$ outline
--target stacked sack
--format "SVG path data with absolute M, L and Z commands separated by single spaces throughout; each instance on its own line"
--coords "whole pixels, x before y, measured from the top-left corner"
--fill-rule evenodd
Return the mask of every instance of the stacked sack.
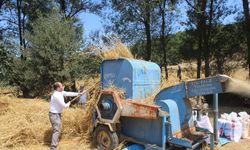
M 222 118 L 218 119 L 218 126 L 219 134 L 221 137 L 225 137 L 230 140 L 232 141 L 239 142 L 240 139 L 242 135 L 242 124 L 239 117 L 237 117 L 237 113 L 233 112 L 229 114 L 225 113 L 220 115 L 222 116 L 220 117 Z
M 245 112 L 241 112 L 239 113 L 238 113 L 240 117 L 242 125 L 242 138 L 245 138 L 250 137 L 250 126 L 249 128 L 250 120 L 250 115 L 249 115 Z
M 221 115 L 220 119 L 218 119 L 218 124 L 219 134 L 221 137 L 225 137 L 230 140 L 235 142 L 239 142 L 240 139 L 243 138 L 250 136 L 250 128 L 249 130 L 250 116 L 245 112 L 240 112 L 238 118 L 238 114 L 234 112 L 233 112 L 229 114 L 226 113 L 222 114 Z

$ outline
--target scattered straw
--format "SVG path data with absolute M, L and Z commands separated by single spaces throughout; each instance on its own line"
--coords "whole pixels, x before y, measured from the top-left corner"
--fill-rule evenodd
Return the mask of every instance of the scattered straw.
M 50 128 L 50 124 L 48 118 L 48 111 L 49 103 L 42 100 L 35 99 L 33 100 L 25 99 L 21 99 L 6 97 L 1 97 L 0 100 L 1 103 L 7 103 L 8 105 L 8 109 L 5 113 L 5 114 L 0 116 L 0 121 L 1 119 L 0 126 L 0 145 L 6 147 L 13 147 L 19 145 L 34 144 L 43 143 L 44 139 L 50 138 L 48 137 L 44 138 L 44 132 Z
M 93 54 L 100 58 L 102 60 L 114 59 L 123 58 L 134 58 L 133 54 L 132 54 L 130 49 L 124 44 L 121 41 L 121 40 L 115 37 L 111 38 L 110 37 L 106 39 L 108 40 L 104 42 L 101 40 L 100 40 L 101 42 L 100 43 L 95 45 L 89 46 L 85 54 Z
M 93 85 L 100 81 L 100 77 L 97 75 L 98 76 L 94 76 L 91 78 L 86 79 L 77 81 L 76 85 L 78 89 L 81 85 L 84 85 L 85 89 L 88 89 L 92 87 L 92 89 L 89 91 L 88 96 L 87 102 L 85 106 L 84 112 L 81 116 L 80 122 L 76 123 L 75 125 L 79 130 L 82 134 L 83 143 L 91 143 L 92 141 L 93 126 L 93 122 L 92 117 L 93 119 L 94 108 L 101 90 L 100 85 L 96 85 L 93 89 Z
M 19 147 L 27 147 L 27 145 L 47 145 L 40 149 L 47 149 L 50 144 L 52 131 L 48 115 L 49 107 L 49 102 L 41 99 L 20 99 L 6 96 L 2 96 L 0 99 L 0 149 L 5 149 Z M 84 149 L 91 149 L 90 142 L 91 141 L 87 141 L 91 135 L 90 129 L 92 128 L 91 117 L 93 105 L 96 101 L 88 101 L 86 112 L 82 107 L 75 107 L 64 110 L 62 114 L 62 130 L 61 139 L 63 142 L 73 140 L 78 137 L 81 140 L 77 140 L 77 149 L 81 148 Z M 90 97 L 94 100 L 94 96 L 99 94 L 98 90 L 93 92 L 95 93 L 90 93 Z M 28 149 L 37 149 L 36 146 L 32 147 Z M 88 142 L 88 144 L 85 143 Z M 60 142 L 59 145 L 60 148 Z
M 126 141 L 123 141 L 120 143 L 119 144 L 114 150 L 121 150 L 125 147 Z

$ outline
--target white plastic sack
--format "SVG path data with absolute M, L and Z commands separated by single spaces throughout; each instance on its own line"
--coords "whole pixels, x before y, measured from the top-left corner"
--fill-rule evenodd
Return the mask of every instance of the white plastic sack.
M 221 114 L 221 117 L 219 118 L 226 120 L 231 120 L 231 118 L 229 114 L 225 113 Z
M 240 112 L 238 113 L 242 120 L 249 120 L 250 118 L 250 117 L 247 112 Z
M 218 130 L 219 134 L 217 135 L 222 136 L 224 136 L 224 131 L 225 123 L 228 121 L 225 119 L 218 119 Z
M 248 137 L 250 137 L 250 119 L 246 121 L 248 124 Z
M 248 138 L 246 137 L 250 136 L 250 131 L 249 133 L 250 129 L 249 130 L 250 126 L 249 128 L 250 121 L 250 117 L 248 113 L 244 111 L 245 112 L 240 112 L 238 113 L 241 119 L 242 125 L 242 138 Z
M 248 137 L 249 127 L 249 122 L 247 121 L 243 121 L 241 122 L 242 124 L 242 136 L 240 137 L 244 138 L 247 138 Z
M 213 133 L 213 128 L 211 124 L 208 116 L 204 115 L 202 115 L 200 119 L 200 121 L 197 121 L 197 125 L 198 127 L 206 129 L 212 133 Z
M 242 134 L 242 123 L 240 122 L 235 122 L 227 121 L 226 120 L 225 125 L 223 129 L 225 130 L 223 130 L 225 137 L 233 141 L 238 142 L 239 142 L 240 139 Z
M 230 121 L 234 121 L 235 122 L 239 121 L 239 117 L 238 119 L 237 114 L 236 112 L 232 112 L 228 115 L 230 115 Z
M 198 120 L 197 122 L 197 126 L 201 128 L 207 129 L 209 132 L 213 133 L 213 128 L 211 124 L 208 116 L 206 115 L 202 115 L 199 122 Z M 206 140 L 206 143 L 210 144 L 210 138 L 209 136 Z

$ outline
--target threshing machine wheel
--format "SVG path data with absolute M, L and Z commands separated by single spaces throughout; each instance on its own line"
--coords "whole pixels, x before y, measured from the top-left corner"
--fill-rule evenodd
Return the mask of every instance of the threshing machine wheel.
M 107 126 L 103 125 L 98 125 L 94 131 L 94 137 L 95 147 L 96 145 L 99 150 L 111 150 L 116 148 L 119 144 L 119 140 L 116 132 L 111 132 L 109 128 Z

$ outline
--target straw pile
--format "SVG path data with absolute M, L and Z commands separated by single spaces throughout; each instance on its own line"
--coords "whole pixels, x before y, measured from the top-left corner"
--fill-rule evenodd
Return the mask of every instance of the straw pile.
M 130 50 L 126 45 L 121 42 L 121 40 L 115 37 L 105 37 L 105 43 L 102 38 L 99 41 L 99 45 L 98 43 L 94 45 L 89 46 L 87 50 L 83 53 L 86 54 L 93 54 L 98 57 L 102 60 L 114 59 L 123 58 L 129 58 L 133 59 L 134 57 Z
M 12 99 L 8 97 L 1 97 L 0 101 L 1 103 L 5 103 L 6 105 L 1 107 L 5 107 L 5 111 L 4 115 L 1 115 L 0 118 L 1 118 L 0 131 L 1 138 L 0 139 L 0 145 L 4 147 L 12 147 L 18 145 L 23 145 L 32 143 L 35 144 L 41 142 L 43 142 L 44 135 L 43 135 L 45 132 L 38 134 L 42 131 L 44 131 L 49 128 L 49 123 L 47 113 L 48 115 L 48 103 L 44 102 L 40 100 L 35 100 L 36 103 L 32 104 L 33 100 L 16 99 Z
M 30 145 L 50 145 L 51 135 L 52 131 L 48 116 L 49 104 L 48 102 L 40 99 L 22 99 L 12 98 L 4 96 L 5 97 L 0 97 L 0 149 L 4 149 Z M 82 108 L 69 108 L 64 111 L 62 115 L 62 122 L 63 123 L 61 140 L 73 139 L 79 136 L 80 140 L 78 145 L 83 145 L 79 147 L 81 147 L 85 149 L 89 149 L 90 145 L 85 142 L 84 134 L 89 129 L 84 119 L 85 113 Z
M 1 87 L 0 85 L 0 96 L 5 96 L 3 95 L 12 96 L 18 96 L 20 94 L 20 90 L 16 87 L 11 87 L 9 86 L 5 87 Z
M 83 117 L 83 121 L 85 122 L 83 129 L 84 127 L 84 131 L 86 131 L 84 135 L 85 140 L 88 140 L 89 143 L 92 137 L 93 127 L 92 116 L 93 118 L 94 107 L 98 99 L 98 97 L 100 93 L 101 89 L 100 84 L 95 86 L 89 93 L 89 95 L 85 110 L 85 113 Z M 95 78 L 91 78 L 87 80 L 82 80 L 77 82 L 77 86 L 79 86 L 82 84 L 84 84 L 86 87 L 86 89 L 93 86 L 96 83 L 100 81 L 100 77 L 98 76 L 93 77 Z M 119 89 L 111 85 L 110 86 L 110 87 L 106 89 L 110 90 L 114 90 L 118 92 L 122 99 L 124 96 L 124 91 L 123 89 Z
M 102 56 L 103 59 L 116 59 L 122 57 L 129 58 L 133 58 L 133 56 L 130 50 L 127 46 L 120 42 L 115 43 L 111 48 L 110 46 L 110 49 L 108 51 L 103 53 Z
M 88 141 L 89 142 L 91 142 L 93 128 L 93 124 L 92 120 L 93 116 L 94 108 L 95 105 L 97 100 L 100 93 L 100 85 L 98 85 L 92 89 L 89 93 L 89 95 L 85 110 L 85 113 L 83 117 L 85 133 L 84 131 L 84 139 Z M 96 78 L 91 78 L 85 82 L 86 89 L 87 89 L 92 86 L 99 81 L 99 77 L 94 77 Z

